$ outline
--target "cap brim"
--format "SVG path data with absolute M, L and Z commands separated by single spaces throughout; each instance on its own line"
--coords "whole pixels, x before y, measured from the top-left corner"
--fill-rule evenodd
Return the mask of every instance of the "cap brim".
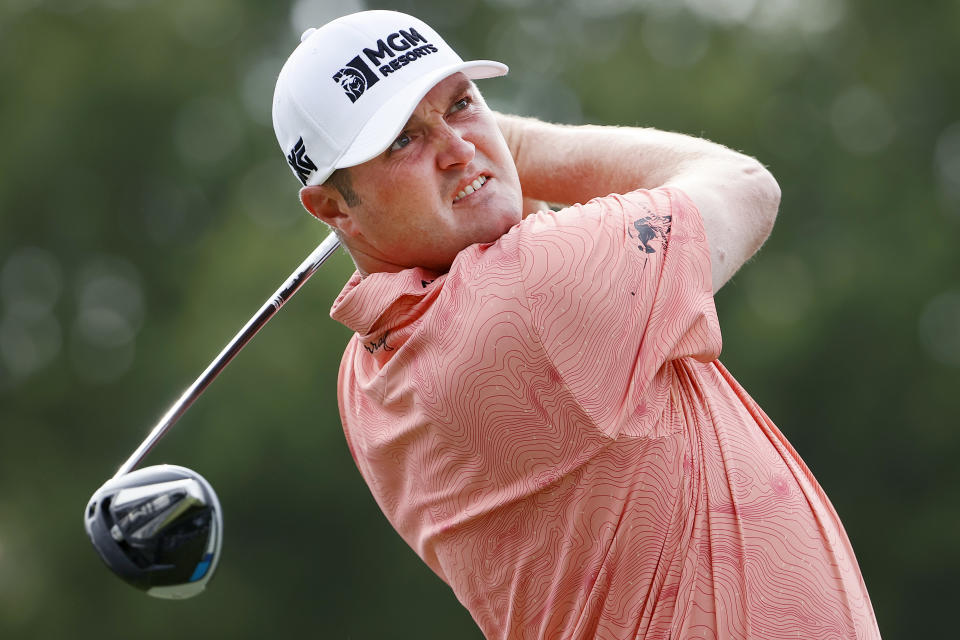
M 509 67 L 499 62 L 487 60 L 476 60 L 443 67 L 419 78 L 393 96 L 381 106 L 361 129 L 346 151 L 335 164 L 335 168 L 344 168 L 357 165 L 372 159 L 387 149 L 401 132 L 422 98 L 437 84 L 454 73 L 461 72 L 471 79 L 482 79 L 506 75 Z

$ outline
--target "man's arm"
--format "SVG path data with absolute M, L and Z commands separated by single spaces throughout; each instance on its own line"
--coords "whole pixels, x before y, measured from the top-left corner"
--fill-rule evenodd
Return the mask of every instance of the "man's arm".
M 556 125 L 525 118 L 497 114 L 498 122 L 516 162 L 525 198 L 565 204 L 584 203 L 595 197 L 663 186 L 677 187 L 689 196 L 701 212 L 710 247 L 714 293 L 756 252 L 771 231 L 780 201 L 780 187 L 766 168 L 753 158 L 706 140 L 675 133 L 640 128 Z

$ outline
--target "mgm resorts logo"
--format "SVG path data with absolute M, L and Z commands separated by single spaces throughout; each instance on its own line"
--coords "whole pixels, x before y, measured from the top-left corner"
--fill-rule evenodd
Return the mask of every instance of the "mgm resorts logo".
M 366 47 L 333 76 L 333 79 L 343 90 L 353 104 L 363 95 L 364 91 L 379 81 L 379 77 L 363 58 L 364 55 L 378 72 L 384 77 L 417 60 L 423 56 L 439 51 L 412 27 L 392 34 L 376 41 L 376 49 Z

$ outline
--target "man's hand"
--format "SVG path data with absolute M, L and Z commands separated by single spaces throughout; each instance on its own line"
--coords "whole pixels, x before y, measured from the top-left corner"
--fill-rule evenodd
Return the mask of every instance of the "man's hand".
M 641 128 L 555 125 L 526 118 L 497 114 L 498 122 L 516 162 L 526 202 L 531 199 L 568 204 L 583 203 L 595 197 L 665 186 L 680 188 L 697 206 L 703 219 L 711 251 L 713 288 L 715 293 L 762 244 L 771 231 L 780 201 L 780 187 L 766 168 L 755 159 L 709 141 L 680 134 Z

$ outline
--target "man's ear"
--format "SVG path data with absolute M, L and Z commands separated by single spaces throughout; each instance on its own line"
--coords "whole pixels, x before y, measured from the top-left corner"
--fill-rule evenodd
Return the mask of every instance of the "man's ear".
M 328 185 L 303 186 L 299 193 L 300 200 L 304 208 L 319 220 L 325 223 L 347 235 L 351 235 L 353 220 L 349 213 L 349 209 L 343 197 L 337 189 Z

